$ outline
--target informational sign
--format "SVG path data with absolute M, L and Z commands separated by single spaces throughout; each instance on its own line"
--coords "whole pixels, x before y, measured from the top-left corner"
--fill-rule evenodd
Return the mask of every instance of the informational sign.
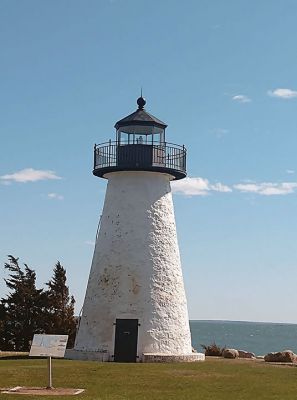
M 68 335 L 54 335 L 38 334 L 34 334 L 33 340 L 30 351 L 29 356 L 40 357 L 54 357 L 63 358 L 65 354 L 66 347 L 68 339 Z

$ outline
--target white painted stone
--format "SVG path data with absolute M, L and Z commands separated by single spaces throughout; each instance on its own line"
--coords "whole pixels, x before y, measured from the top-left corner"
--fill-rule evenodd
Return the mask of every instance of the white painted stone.
M 87 360 L 95 361 L 104 362 L 110 361 L 110 355 L 108 352 L 90 351 L 83 351 L 72 349 L 66 349 L 65 356 L 66 359 Z
M 112 355 L 114 351 L 115 322 L 117 318 L 138 319 L 140 324 L 138 335 L 138 356 L 141 361 L 143 353 L 152 353 L 174 355 L 187 355 L 192 354 L 191 340 L 186 299 L 181 268 L 170 182 L 171 176 L 163 173 L 126 171 L 107 174 L 108 184 L 98 237 L 96 243 L 81 319 L 74 348 L 82 354 L 86 352 L 99 352 Z
M 205 354 L 201 353 L 183 354 L 174 355 L 168 354 L 160 354 L 144 353 L 143 356 L 142 361 L 146 363 L 162 363 L 183 362 L 194 362 L 205 361 Z

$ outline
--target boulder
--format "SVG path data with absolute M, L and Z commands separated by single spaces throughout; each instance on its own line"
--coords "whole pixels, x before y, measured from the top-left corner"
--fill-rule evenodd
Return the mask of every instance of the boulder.
M 295 354 L 290 350 L 285 350 L 281 352 L 275 352 L 269 353 L 266 355 L 264 357 L 265 362 L 275 362 L 290 363 L 297 362 L 297 355 Z
M 239 356 L 239 358 L 243 358 L 252 359 L 256 358 L 256 357 L 254 353 L 241 350 L 238 350 Z
M 238 350 L 234 349 L 224 349 L 222 355 L 224 358 L 233 359 L 237 358 L 239 357 L 239 353 Z

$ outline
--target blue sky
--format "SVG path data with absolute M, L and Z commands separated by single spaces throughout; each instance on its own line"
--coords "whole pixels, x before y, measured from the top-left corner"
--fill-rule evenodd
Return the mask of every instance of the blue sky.
M 91 176 L 93 145 L 114 137 L 114 122 L 135 110 L 141 86 L 147 101 L 147 110 L 168 124 L 167 140 L 188 146 L 188 178 L 173 186 L 178 234 L 191 319 L 218 319 L 297 322 L 296 310 L 297 298 L 297 162 L 296 158 L 297 138 L 296 26 L 297 4 L 295 0 L 272 1 L 214 0 L 164 0 L 147 2 L 134 0 L 38 1 L 1 0 L 0 5 L 0 110 L 1 161 L 0 166 L 0 260 L 3 265 L 10 253 L 36 270 L 39 286 L 51 277 L 54 264 L 58 259 L 66 267 L 70 289 L 77 299 L 77 311 L 81 309 L 93 251 L 93 243 L 104 198 L 106 181 Z M 6 275 L 1 268 L 0 296 L 7 294 L 3 279 Z

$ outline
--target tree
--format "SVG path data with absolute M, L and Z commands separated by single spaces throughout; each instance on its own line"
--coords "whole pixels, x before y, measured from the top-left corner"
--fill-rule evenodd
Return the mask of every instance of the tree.
M 30 343 L 35 333 L 58 334 L 65 334 L 69 335 L 68 346 L 73 346 L 76 332 L 76 323 L 74 315 L 74 307 L 75 301 L 73 296 L 69 297 L 69 290 L 66 284 L 66 271 L 58 261 L 55 266 L 52 279 L 47 283 L 48 290 L 36 289 L 36 276 L 35 271 L 24 264 L 24 269 L 21 268 L 18 259 L 9 254 L 8 259 L 8 263 L 5 263 L 4 268 L 9 271 L 9 278 L 4 280 L 10 291 L 7 297 L 0 300 L 0 350 L 24 351 L 28 351 L 30 347 Z
M 36 289 L 36 276 L 35 271 L 30 268 L 25 264 L 24 272 L 20 267 L 18 262 L 18 258 L 8 255 L 9 262 L 4 264 L 4 268 L 9 271 L 9 279 L 5 279 L 5 283 L 10 290 L 9 296 L 1 299 L 1 303 L 0 312 L 4 319 L 2 322 L 2 331 L 3 333 L 2 342 L 3 349 L 7 350 L 28 351 L 30 347 L 30 343 L 35 333 L 44 333 L 44 328 L 43 324 L 46 306 L 46 298 L 42 289 Z
M 50 288 L 46 291 L 47 301 L 47 312 L 46 333 L 51 334 L 65 334 L 69 335 L 68 343 L 68 347 L 73 347 L 76 331 L 76 323 L 74 315 L 74 306 L 75 302 L 74 297 L 69 295 L 69 289 L 66 283 L 66 271 L 59 261 L 55 265 L 52 279 L 45 284 Z
M 0 350 L 6 348 L 5 333 L 5 327 L 6 315 L 6 311 L 4 306 L 1 301 L 0 304 Z

